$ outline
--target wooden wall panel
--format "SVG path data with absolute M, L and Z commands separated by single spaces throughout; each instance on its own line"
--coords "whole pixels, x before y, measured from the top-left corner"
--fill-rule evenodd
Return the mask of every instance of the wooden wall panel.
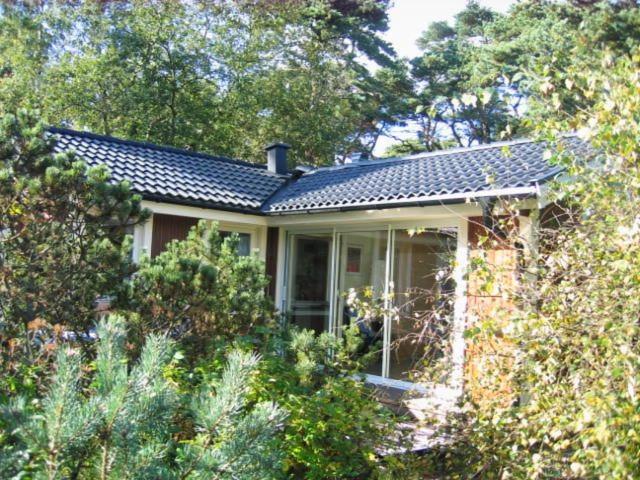
M 270 282 L 266 292 L 270 295 L 272 299 L 275 299 L 277 280 L 278 245 L 280 232 L 278 227 L 268 227 L 267 232 L 266 259 L 266 263 L 265 267 L 266 273 L 270 278 Z
M 509 371 L 513 360 L 513 347 L 501 334 L 501 329 L 504 325 L 504 319 L 516 308 L 511 294 L 518 285 L 518 269 L 520 252 L 505 240 L 491 235 L 483 226 L 481 217 L 469 218 L 469 246 L 470 264 L 474 264 L 474 260 L 483 259 L 481 263 L 485 266 L 469 273 L 467 306 L 468 328 L 481 327 L 481 332 L 468 339 L 466 349 L 465 374 L 466 390 L 474 401 L 479 402 L 510 401 L 511 395 L 510 385 L 507 376 L 502 374 Z M 484 236 L 490 239 L 480 246 L 479 241 Z M 496 383 L 495 378 L 501 379 Z
M 186 238 L 190 229 L 197 224 L 198 218 L 159 214 L 153 214 L 152 242 L 151 249 L 151 256 L 154 257 L 163 251 L 168 243 L 173 240 L 182 240 Z

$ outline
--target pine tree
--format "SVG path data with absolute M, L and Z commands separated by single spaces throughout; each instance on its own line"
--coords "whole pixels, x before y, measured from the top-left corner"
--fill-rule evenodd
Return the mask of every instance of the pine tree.
M 148 337 L 137 363 L 131 368 L 126 361 L 124 320 L 120 317 L 111 317 L 100 322 L 96 329 L 99 337 L 93 374 L 89 377 L 83 370 L 82 354 L 70 348 L 61 348 L 58 353 L 55 372 L 50 387 L 41 402 L 35 405 L 18 398 L 2 406 L 2 423 L 7 433 L 0 440 L 0 477 L 5 478 L 27 474 L 35 478 L 148 479 L 168 478 L 185 479 L 197 478 L 252 479 L 276 478 L 281 471 L 281 453 L 273 441 L 285 418 L 284 411 L 269 401 L 250 406 L 247 401 L 249 378 L 257 368 L 259 357 L 251 353 L 233 352 L 228 356 L 228 364 L 217 385 L 205 384 L 199 392 L 180 395 L 164 374 L 174 355 L 174 344 L 164 336 L 154 335 Z M 193 435 L 178 442 L 174 436 L 178 427 L 193 422 Z
M 54 136 L 47 133 L 44 125 L 27 112 L 7 116 L 0 119 L 0 289 L 0 352 L 14 354 L 0 360 L 11 361 L 26 353 L 31 362 L 41 353 L 40 347 L 57 333 L 71 329 L 79 332 L 92 326 L 95 318 L 94 303 L 98 296 L 112 294 L 131 271 L 130 242 L 125 234 L 137 222 L 145 218 L 140 196 L 132 194 L 128 182 L 112 182 L 105 167 L 88 167 L 74 153 L 54 153 Z

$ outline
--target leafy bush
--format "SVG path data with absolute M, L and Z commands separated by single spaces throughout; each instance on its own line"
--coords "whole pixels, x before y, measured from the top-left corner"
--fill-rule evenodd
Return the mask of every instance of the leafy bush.
M 120 479 L 129 478 L 276 478 L 281 471 L 280 454 L 272 440 L 285 417 L 283 410 L 271 402 L 262 402 L 248 406 L 247 401 L 249 379 L 257 367 L 259 357 L 237 351 L 228 355 L 228 362 L 216 384 L 204 382 L 197 391 L 180 395 L 165 375 L 174 355 L 173 344 L 161 335 L 148 337 L 137 364 L 129 370 L 124 350 L 125 336 L 122 318 L 112 318 L 98 325 L 99 342 L 92 373 L 88 373 L 80 353 L 70 348 L 59 349 L 56 364 L 56 372 L 44 398 L 32 405 L 19 398 L 2 405 L 2 419 L 6 432 L 0 439 L 0 474 L 4 478 L 27 474 L 35 477 Z
M 293 330 L 282 336 L 272 336 L 261 348 L 265 351 L 256 376 L 252 379 L 250 396 L 254 402 L 269 401 L 282 406 L 289 414 L 278 441 L 285 455 L 284 463 L 286 473 L 292 478 L 324 479 L 339 478 L 369 478 L 389 469 L 390 465 L 379 456 L 382 449 L 398 445 L 401 439 L 393 437 L 394 416 L 376 400 L 372 390 L 364 385 L 359 373 L 367 359 L 361 356 L 361 340 L 356 326 L 346 329 L 342 338 L 326 332 L 318 335 L 308 330 Z M 222 348 L 217 357 L 203 361 L 193 369 L 177 375 L 186 391 L 218 373 L 222 365 Z M 255 339 L 247 338 L 243 342 L 238 340 L 233 348 L 254 349 L 256 344 Z
M 366 360 L 359 356 L 361 341 L 358 328 L 354 326 L 344 331 L 343 339 L 327 332 L 317 336 L 311 331 L 294 331 L 282 357 L 271 357 L 269 361 L 265 361 L 260 371 L 262 390 L 256 392 L 259 398 L 277 402 L 290 412 L 284 431 L 283 444 L 288 472 L 296 478 L 320 479 L 333 478 L 360 478 L 372 475 L 384 465 L 378 456 L 379 452 L 392 443 L 393 421 L 391 413 L 374 398 L 372 390 L 365 387 L 359 373 Z
M 493 332 L 485 331 L 479 334 L 499 335 L 513 347 L 510 357 L 494 371 L 484 371 L 484 380 L 498 392 L 507 381 L 509 395 L 469 405 L 467 423 L 462 424 L 460 450 L 449 452 L 448 459 L 459 466 L 459 477 L 473 475 L 491 478 L 639 478 L 638 452 L 640 448 L 640 358 L 638 313 L 640 309 L 640 166 L 638 159 L 640 140 L 640 81 L 640 51 L 633 56 L 617 58 L 604 54 L 599 67 L 586 72 L 581 66 L 563 72 L 549 73 L 550 98 L 537 107 L 553 111 L 553 116 L 543 124 L 550 138 L 573 128 L 594 147 L 595 157 L 563 150 L 561 137 L 552 153 L 556 161 L 567 167 L 571 181 L 556 183 L 552 192 L 563 221 L 538 231 L 540 243 L 546 249 L 535 252 L 524 266 L 525 275 L 519 289 L 510 293 L 517 308 L 505 313 L 493 323 L 502 327 Z M 577 113 L 557 109 L 551 91 L 568 88 L 577 102 L 589 106 Z

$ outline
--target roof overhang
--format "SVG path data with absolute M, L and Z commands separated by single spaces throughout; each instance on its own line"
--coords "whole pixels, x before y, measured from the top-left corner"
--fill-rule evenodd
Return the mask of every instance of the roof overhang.
M 320 213 L 326 213 L 350 211 L 383 209 L 397 207 L 418 207 L 448 204 L 471 203 L 481 199 L 494 198 L 498 199 L 511 198 L 517 199 L 532 198 L 538 196 L 539 192 L 539 186 L 537 185 L 500 189 L 496 189 L 473 192 L 456 193 L 433 195 L 408 199 L 403 199 L 387 200 L 379 202 L 367 202 L 354 205 L 348 205 L 337 207 L 315 208 L 275 211 L 266 211 L 265 213 L 270 216 L 294 215 Z
M 265 216 L 265 213 L 257 209 L 252 209 L 244 207 L 239 207 L 226 204 L 205 201 L 201 201 L 194 199 L 186 199 L 164 195 L 143 193 L 135 191 L 133 191 L 141 196 L 143 200 L 179 205 L 209 209 L 243 214 L 250 215 Z

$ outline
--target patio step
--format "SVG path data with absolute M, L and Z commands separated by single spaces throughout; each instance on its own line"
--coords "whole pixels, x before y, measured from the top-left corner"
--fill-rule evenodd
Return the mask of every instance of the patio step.
M 408 444 L 383 452 L 382 455 L 392 455 L 410 452 L 417 453 L 445 446 L 452 441 L 452 436 L 442 433 L 448 422 L 449 415 L 454 414 L 458 411 L 456 403 L 457 397 L 450 389 L 432 389 L 424 391 L 406 390 L 387 386 L 371 385 L 379 401 L 388 407 L 399 416 L 400 420 L 396 426 L 396 432 L 397 438 L 408 438 Z

